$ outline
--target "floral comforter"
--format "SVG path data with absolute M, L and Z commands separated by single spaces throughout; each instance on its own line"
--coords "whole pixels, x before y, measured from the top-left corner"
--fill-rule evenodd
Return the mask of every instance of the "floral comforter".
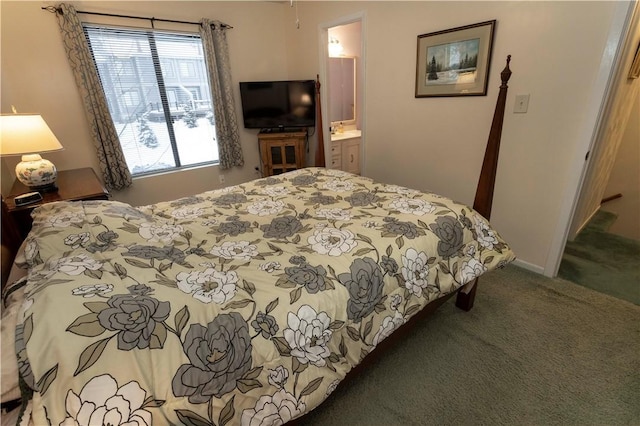
M 32 388 L 33 423 L 63 425 L 114 424 L 260 425 L 284 423 L 318 406 L 344 377 L 346 373 L 383 340 L 428 303 L 451 292 L 480 275 L 513 260 L 513 253 L 485 219 L 469 208 L 445 198 L 337 171 L 310 168 L 138 209 L 119 202 L 100 201 L 46 204 L 33 212 L 34 227 L 27 241 L 24 261 L 30 267 L 25 301 L 17 330 L 16 347 L 22 379 Z

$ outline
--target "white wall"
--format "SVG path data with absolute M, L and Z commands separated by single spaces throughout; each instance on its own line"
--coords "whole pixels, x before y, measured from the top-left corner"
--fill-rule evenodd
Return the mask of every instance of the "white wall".
M 616 158 L 604 195 L 608 197 L 621 193 L 622 197 L 608 202 L 602 205 L 602 209 L 617 214 L 617 219 L 609 229 L 609 232 L 633 239 L 640 240 L 640 89 L 636 95 L 630 114 L 628 123 L 624 132 Z M 640 80 L 636 80 L 638 85 Z
M 593 125 L 587 113 L 617 2 L 497 2 L 298 1 L 299 29 L 295 26 L 295 10 L 286 2 L 202 2 L 77 2 L 78 8 L 194 20 L 204 16 L 223 20 L 236 27 L 229 33 L 234 79 L 271 78 L 314 78 L 319 69 L 319 27 L 324 23 L 363 12 L 366 61 L 365 94 L 366 157 L 364 175 L 383 181 L 434 191 L 467 203 L 472 203 L 499 86 L 499 74 L 507 54 L 514 56 L 493 209 L 492 221 L 524 263 L 541 272 L 545 266 L 570 178 L 567 167 L 579 154 L 580 139 Z M 87 146 L 88 133 L 57 31 L 54 16 L 40 10 L 41 2 L 2 2 L 2 111 L 7 113 L 12 102 L 23 111 L 41 111 L 68 151 L 49 157 L 63 169 L 94 164 L 92 149 Z M 414 98 L 416 42 L 417 35 L 493 19 L 497 20 L 488 94 L 480 97 Z M 128 192 L 115 197 L 138 205 L 219 186 L 217 166 L 137 181 Z M 228 184 L 250 179 L 258 159 L 255 134 L 242 130 L 242 140 L 247 166 L 229 174 Z M 512 114 L 514 95 L 531 94 L 528 114 Z M 315 141 L 311 140 L 310 157 L 315 153 Z

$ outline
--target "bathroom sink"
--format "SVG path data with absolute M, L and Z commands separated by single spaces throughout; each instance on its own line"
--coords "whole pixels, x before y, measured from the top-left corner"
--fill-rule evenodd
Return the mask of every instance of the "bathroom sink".
M 361 130 L 346 130 L 342 133 L 339 133 L 331 134 L 331 141 L 335 141 L 352 138 L 361 137 Z

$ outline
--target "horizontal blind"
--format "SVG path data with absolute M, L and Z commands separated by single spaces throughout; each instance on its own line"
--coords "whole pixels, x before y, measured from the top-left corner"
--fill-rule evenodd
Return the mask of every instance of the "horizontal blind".
M 217 150 L 213 134 L 212 103 L 200 35 L 149 30 L 109 27 L 85 24 L 84 29 L 101 81 L 129 168 L 134 175 L 141 174 L 183 166 L 217 161 Z

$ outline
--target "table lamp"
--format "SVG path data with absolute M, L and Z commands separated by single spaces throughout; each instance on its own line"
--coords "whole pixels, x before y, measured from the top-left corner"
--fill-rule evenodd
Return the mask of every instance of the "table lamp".
M 62 150 L 63 147 L 40 115 L 36 114 L 12 114 L 0 116 L 0 155 L 5 156 L 22 155 L 22 161 L 16 165 L 16 178 L 31 190 L 41 192 L 50 192 L 58 190 L 56 186 L 57 171 L 55 166 L 50 161 L 41 158 L 39 153 Z

